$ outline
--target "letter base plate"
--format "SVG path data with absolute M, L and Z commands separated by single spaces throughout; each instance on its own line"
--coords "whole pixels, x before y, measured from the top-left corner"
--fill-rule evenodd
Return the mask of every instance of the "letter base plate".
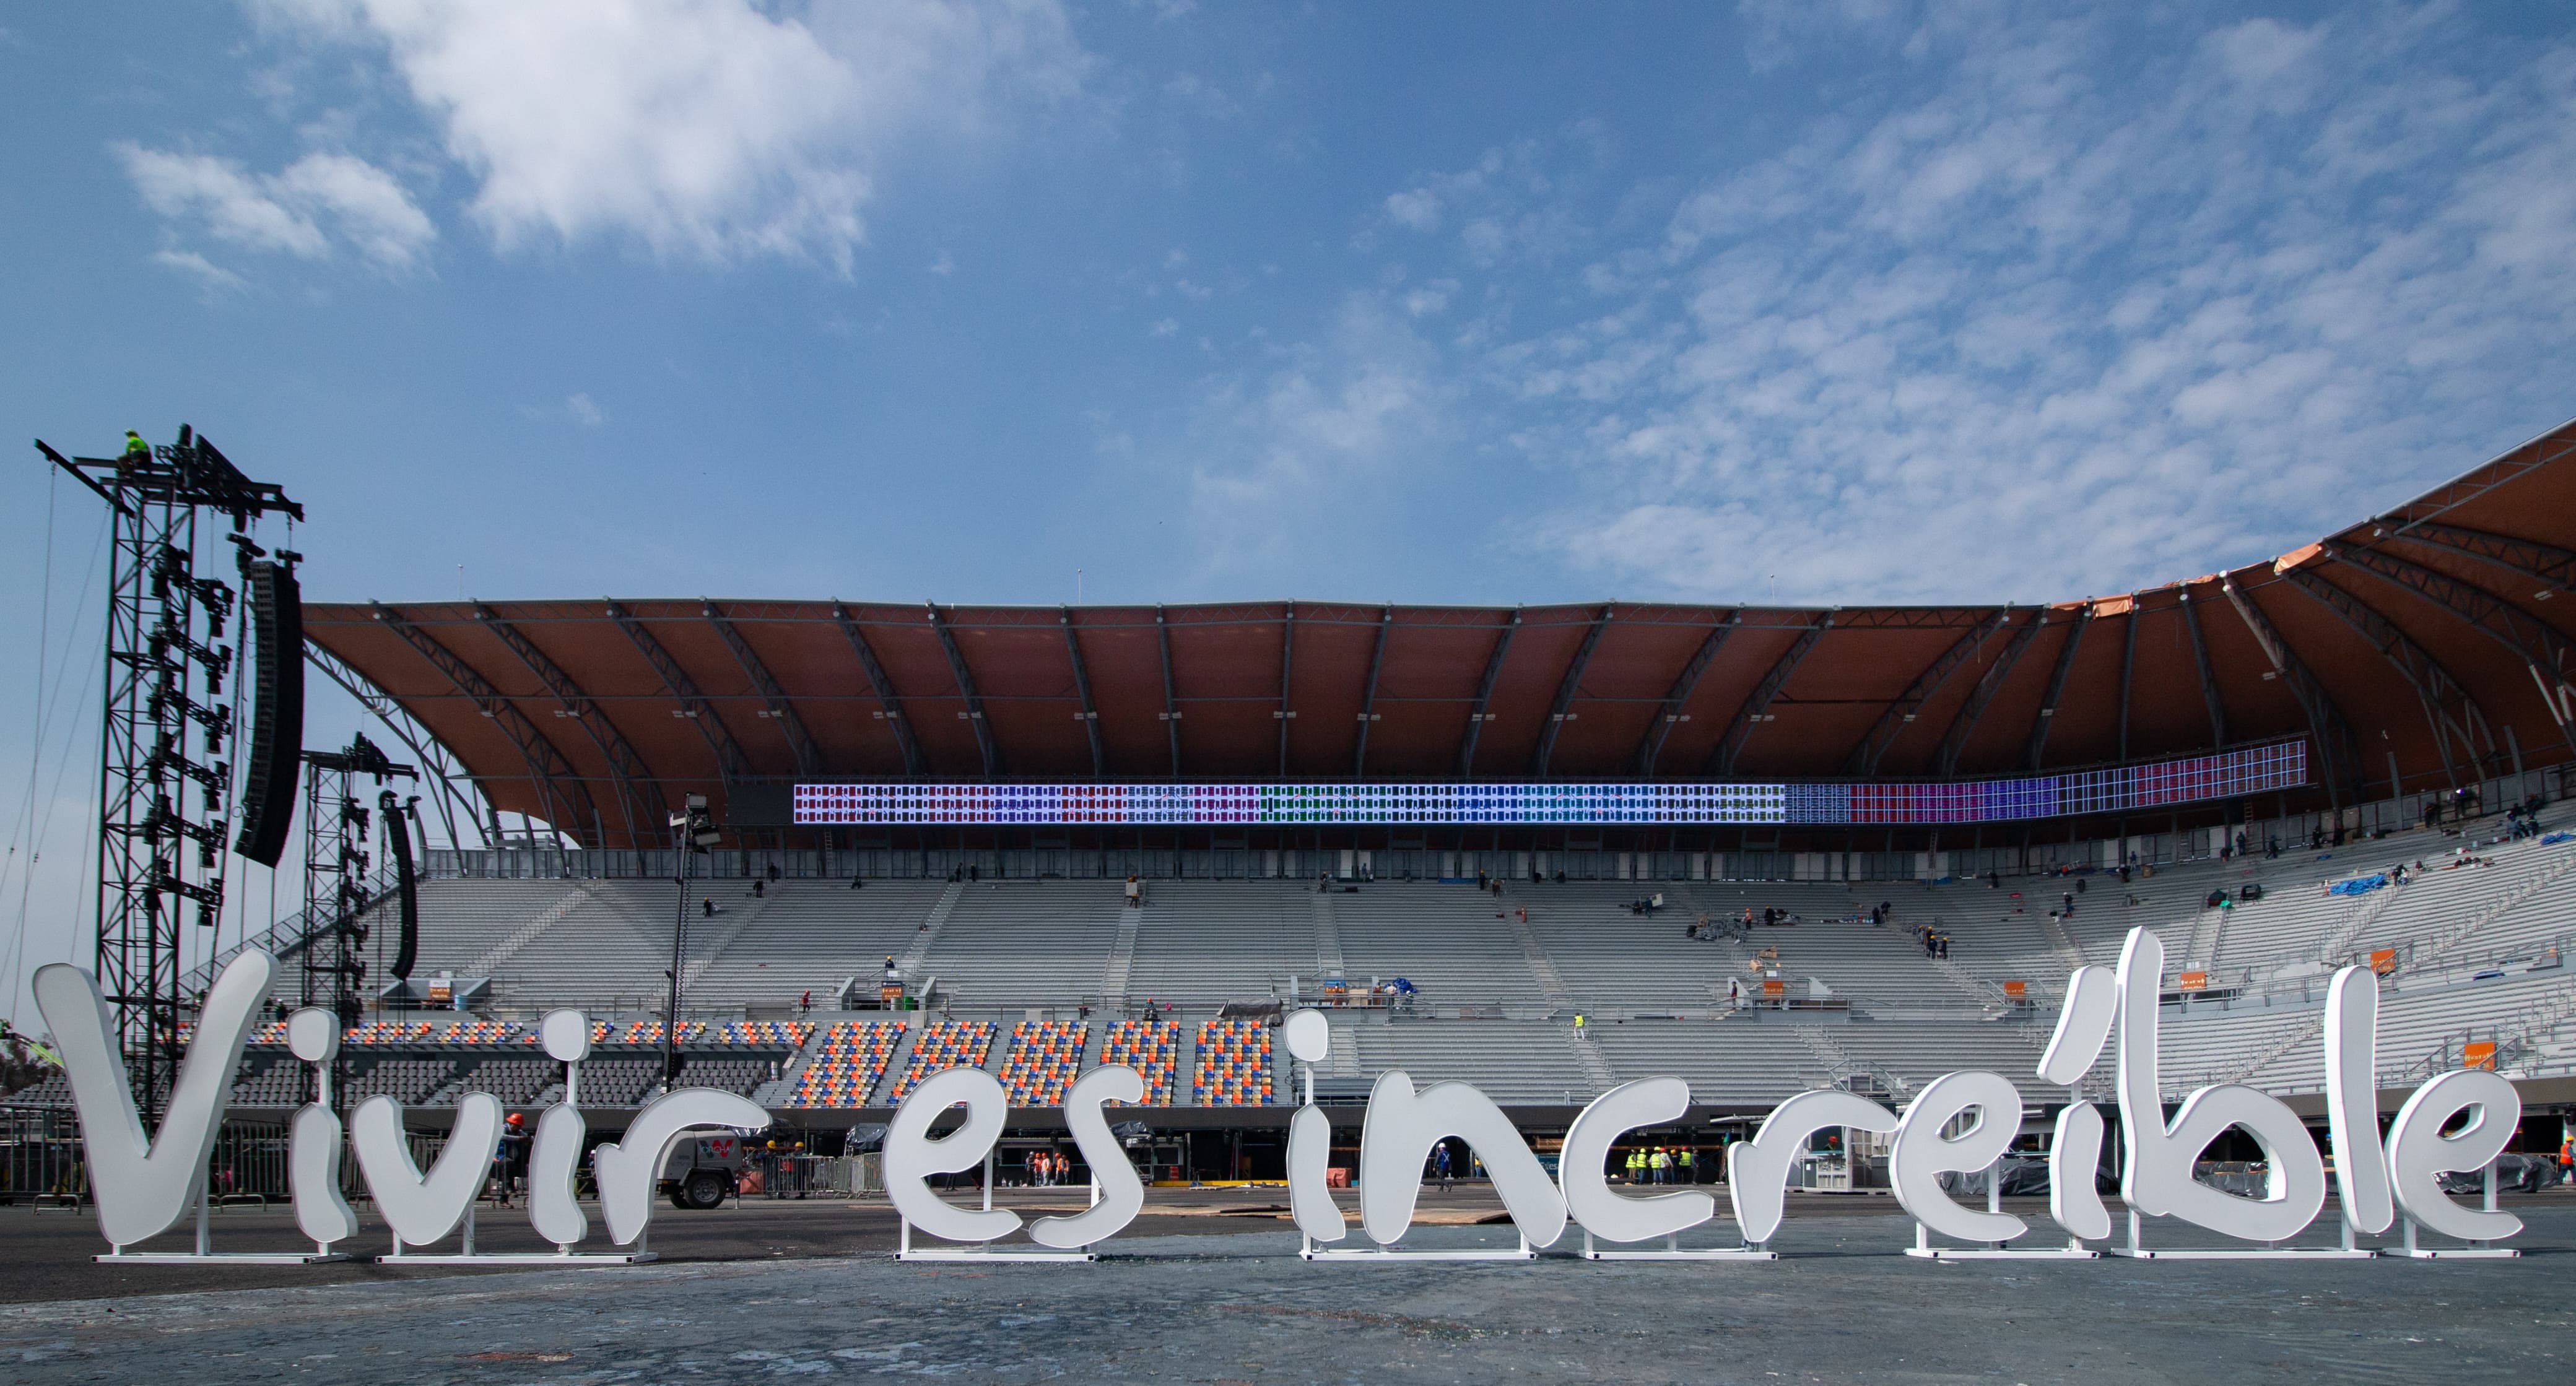
M 93 1256 L 93 1261 L 101 1263 L 175 1265 L 202 1264 L 309 1264 L 358 1259 L 347 1253 L 288 1252 L 284 1253 L 229 1253 L 117 1252 Z
M 2089 1248 L 2031 1248 L 2027 1249 L 1980 1247 L 1913 1247 L 1904 1249 L 1908 1257 L 1941 1260 L 2070 1260 L 2097 1259 L 2103 1253 Z
M 419 1265 L 466 1266 L 492 1265 L 581 1268 L 639 1264 L 658 1260 L 658 1254 L 650 1251 L 627 1252 L 559 1253 L 405 1253 L 399 1256 L 378 1256 L 371 1258 L 376 1264 L 392 1266 Z

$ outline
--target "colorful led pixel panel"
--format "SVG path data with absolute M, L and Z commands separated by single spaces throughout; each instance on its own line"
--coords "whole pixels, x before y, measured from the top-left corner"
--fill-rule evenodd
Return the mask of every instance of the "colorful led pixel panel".
M 2296 787 L 2308 783 L 2305 743 L 2288 742 L 2184 760 L 2014 779 L 1903 784 L 1659 783 L 973 785 L 876 783 L 800 784 L 794 790 L 794 821 L 801 825 L 1103 825 L 1342 824 L 1368 825 L 1926 824 L 1992 822 L 2140 809 Z

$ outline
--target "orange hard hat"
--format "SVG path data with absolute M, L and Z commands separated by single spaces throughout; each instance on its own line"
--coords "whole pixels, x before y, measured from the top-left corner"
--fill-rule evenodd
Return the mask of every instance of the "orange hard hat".
M 507 1124 L 514 1127 L 525 1125 L 524 1114 L 513 1112 L 508 1115 Z

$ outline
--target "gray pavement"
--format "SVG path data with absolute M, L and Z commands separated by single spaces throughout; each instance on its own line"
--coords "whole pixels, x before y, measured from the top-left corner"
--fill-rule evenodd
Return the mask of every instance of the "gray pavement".
M 2576 1199 L 2547 1196 L 2515 1204 L 2530 1223 L 2520 1261 L 1930 1263 L 1900 1256 L 1912 1226 L 1878 1199 L 1799 1199 L 1777 1244 L 1791 1255 L 1772 1263 L 1587 1263 L 1551 1254 L 1532 1264 L 1299 1262 L 1286 1225 L 1260 1213 L 1262 1190 L 1223 1200 L 1158 1192 L 1157 1207 L 1093 1265 L 906 1265 L 845 1243 L 886 1230 L 882 1208 L 792 1204 L 656 1221 L 656 1240 L 686 1256 L 689 1236 L 711 1257 L 623 1269 L 434 1275 L 353 1267 L 269 1287 L 21 1300 L 0 1307 L 0 1379 L 29 1383 L 169 1381 L 608 1382 L 926 1375 L 969 1381 L 1373 1382 L 1547 1380 L 1788 1382 L 1801 1380 L 1976 1381 L 2565 1380 L 2576 1368 L 2569 1271 L 2576 1266 Z M 1417 1227 L 1408 1246 L 1510 1245 L 1509 1227 L 1480 1224 L 1477 1198 L 1465 1194 L 1424 1207 L 1450 1225 Z M 23 1211 L 0 1214 L 0 1261 L 68 1270 L 50 1229 L 33 1239 Z M 1722 1225 L 1688 1239 L 1713 1246 L 1729 1239 Z

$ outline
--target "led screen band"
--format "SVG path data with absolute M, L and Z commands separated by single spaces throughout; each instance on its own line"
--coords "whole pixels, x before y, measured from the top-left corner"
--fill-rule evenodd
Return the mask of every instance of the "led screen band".
M 2294 741 L 2181 760 L 2011 779 L 1922 783 L 1714 783 L 1038 784 L 808 783 L 794 787 L 793 814 L 798 825 L 1009 824 L 1371 825 L 1928 824 L 1992 822 L 2145 809 L 2303 786 L 2308 780 L 2305 744 Z

